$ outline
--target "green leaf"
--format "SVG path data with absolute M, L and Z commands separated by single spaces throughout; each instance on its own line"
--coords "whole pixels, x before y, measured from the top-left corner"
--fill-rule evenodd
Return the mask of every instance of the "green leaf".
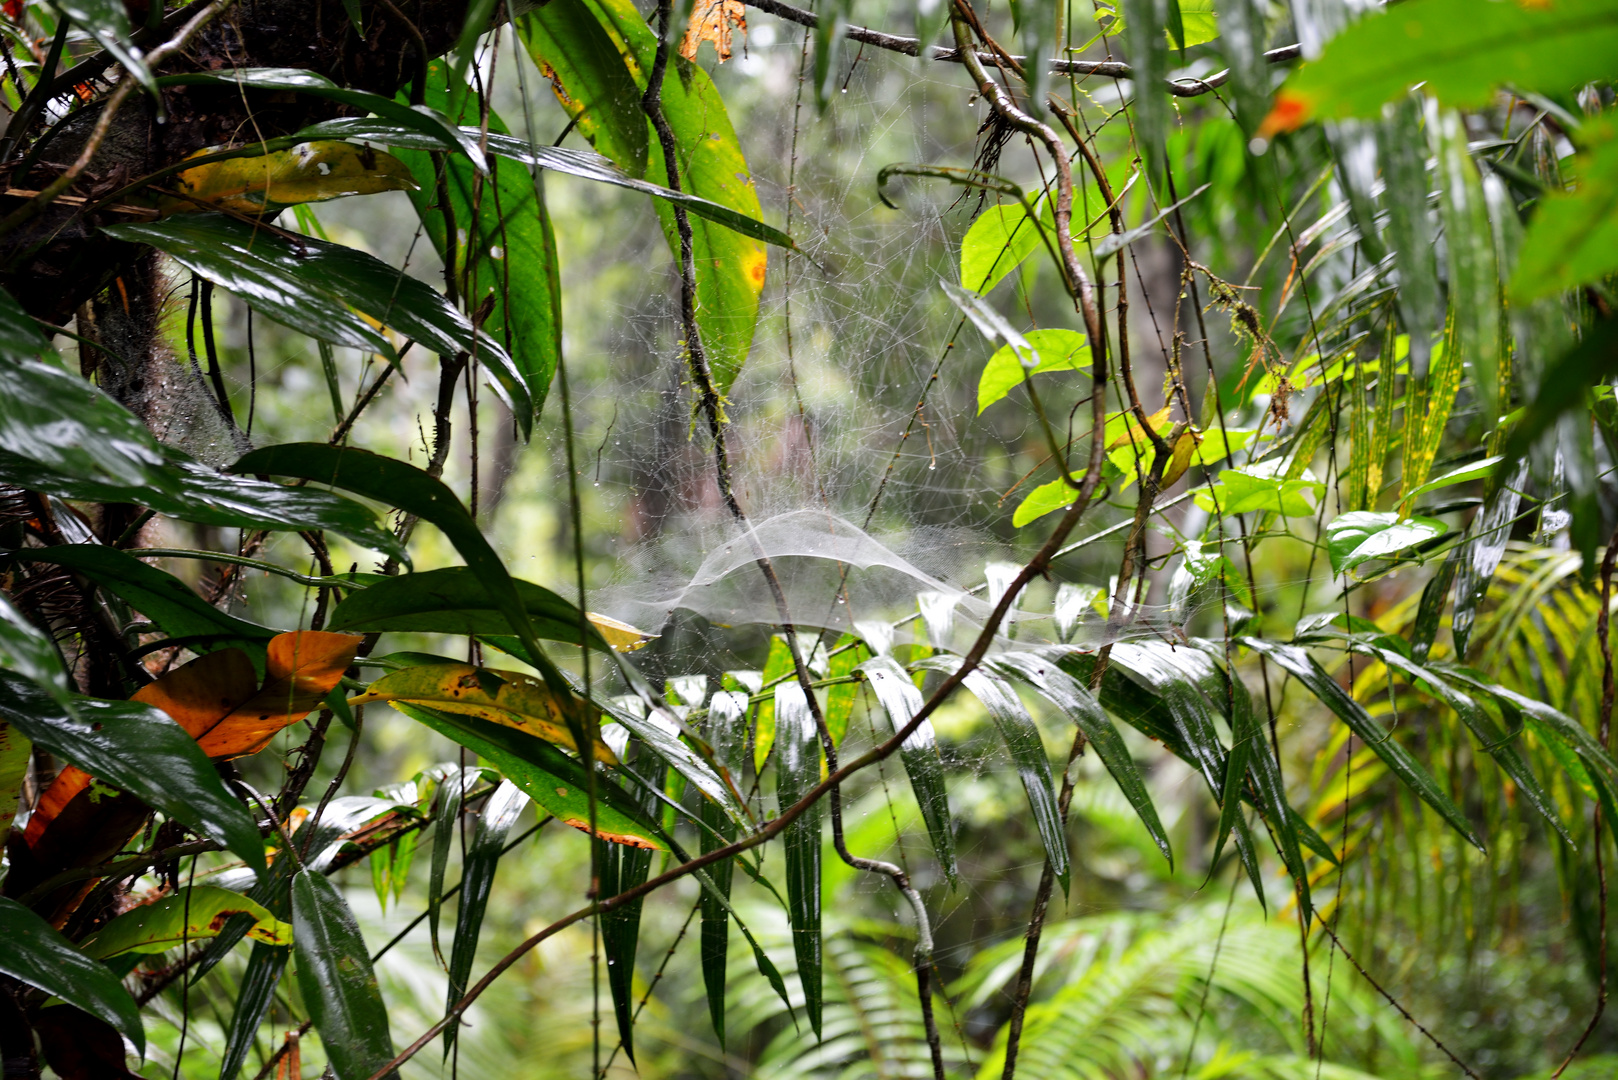
M 326 876 L 306 869 L 293 877 L 291 894 L 298 986 L 337 1080 L 366 1080 L 394 1057 L 388 1015 L 363 937 L 342 895 Z
M 529 801 L 529 796 L 508 780 L 503 780 L 485 803 L 471 842 L 467 849 L 461 879 L 462 889 L 458 905 L 456 928 L 452 947 L 445 1009 L 446 1013 L 465 995 L 497 866 L 511 828 Z M 458 1021 L 445 1030 L 446 1055 L 454 1043 L 460 1025 Z M 615 895 L 615 890 L 608 890 L 605 895 Z
M 466 287 L 462 305 L 471 312 L 493 302 L 480 328 L 484 335 L 502 344 L 520 374 L 532 408 L 516 416 L 523 438 L 528 438 L 545 399 L 561 355 L 561 305 L 560 270 L 554 234 L 540 179 L 527 169 L 491 160 L 489 182 L 480 184 L 476 169 L 462 157 L 444 159 L 444 185 L 457 235 L 457 272 Z M 408 194 L 441 259 L 446 257 L 445 215 L 440 208 L 436 163 L 427 146 L 399 154 L 418 186 Z M 442 59 L 429 63 L 425 102 L 436 109 L 452 111 L 448 86 L 464 88 L 464 76 L 448 76 Z M 510 137 L 498 112 L 487 112 L 489 134 Z M 460 106 L 477 119 L 479 106 L 475 96 Z
M 705 70 L 681 58 L 671 56 L 661 104 L 679 150 L 679 188 L 756 220 L 763 216 L 755 187 L 724 103 Z M 758 241 L 705 220 L 691 221 L 697 292 L 697 322 L 717 390 L 724 395 L 745 362 L 751 348 L 766 271 L 766 251 Z M 635 86 L 631 100 L 638 102 L 654 62 L 657 38 L 631 0 L 577 0 L 590 11 L 619 54 Z M 660 141 L 650 138 L 644 175 L 660 183 L 668 179 Z M 654 207 L 678 266 L 680 244 L 672 210 L 661 200 Z M 635 173 L 634 161 L 616 157 L 612 145 L 592 143 L 623 168 Z M 551 62 L 550 54 L 540 54 L 536 62 Z
M 751 827 L 751 820 L 732 789 L 707 762 L 678 737 L 678 727 L 666 714 L 643 717 L 632 711 L 607 702 L 605 707 L 615 720 L 641 740 L 643 752 L 649 752 L 672 768 L 707 800 L 716 804 L 733 823 L 745 828 Z
M 307 237 L 293 238 L 223 215 L 185 214 L 162 221 L 106 227 L 109 235 L 161 249 L 188 269 L 237 294 L 245 302 L 274 319 L 317 339 L 395 357 L 394 350 L 384 337 L 350 307 L 439 354 L 473 353 L 492 372 L 495 390 L 518 417 L 533 415 L 526 383 L 506 350 L 486 336 L 477 334 L 470 323 L 436 290 L 360 250 Z
M 87 32 L 131 74 L 159 103 L 157 107 L 160 118 L 163 110 L 154 77 L 144 59 L 141 49 L 134 45 L 127 11 L 121 0 L 51 0 L 52 6 Z
M 292 953 L 291 947 L 276 947 L 255 942 L 237 990 L 235 1005 L 218 1080 L 235 1080 L 249 1052 L 253 1049 L 258 1028 L 269 1006 Z
M 33 682 L 8 672 L 0 672 L 0 717 L 40 746 L 107 784 L 136 797 L 205 836 L 222 842 L 258 873 L 265 868 L 263 845 L 256 825 L 240 802 L 228 793 L 216 770 L 191 736 L 161 710 L 133 702 L 78 698 L 70 715 Z
M 1577 184 L 1572 192 L 1553 192 L 1538 201 L 1510 284 L 1513 297 L 1522 303 L 1595 282 L 1618 269 L 1618 139 L 1612 126 L 1591 124 L 1584 129 L 1600 139 L 1573 163 L 1577 171 Z
M 1422 109 L 1412 96 L 1401 101 L 1380 124 L 1377 131 L 1379 155 L 1385 187 L 1383 201 L 1388 213 L 1386 240 L 1393 251 L 1400 282 L 1395 301 L 1409 338 L 1412 372 L 1424 375 L 1433 343 L 1441 327 L 1443 309 L 1434 250 L 1434 234 L 1428 211 L 1427 139 L 1422 127 Z M 1392 378 L 1381 377 L 1378 390 L 1378 413 L 1394 398 Z M 1382 371 L 1392 374 L 1394 353 L 1385 346 L 1382 355 Z M 1389 429 L 1379 426 L 1379 433 L 1386 435 Z
M 130 953 L 141 954 L 161 953 L 186 943 L 216 936 L 232 916 L 244 915 L 252 920 L 246 936 L 273 946 L 286 946 L 292 943 L 292 927 L 272 916 L 268 910 L 240 893 L 212 886 L 200 885 L 185 888 L 173 895 L 122 914 L 101 927 L 84 946 L 87 955 L 102 960 Z
M 1471 464 L 1459 467 L 1425 482 L 1410 492 L 1407 498 L 1413 499 L 1426 493 L 1489 476 L 1504 459 L 1502 455 L 1495 455 Z
M 1424 667 L 1395 650 L 1362 640 L 1355 640 L 1351 647 L 1375 657 L 1391 668 L 1397 668 L 1408 677 L 1421 680 L 1462 719 L 1482 749 L 1489 754 L 1512 780 L 1525 800 L 1571 845 L 1571 840 L 1551 798 L 1539 782 L 1522 750 L 1520 732 L 1506 733 L 1474 699 L 1456 689 L 1430 669 Z
M 1398 779 L 1429 805 L 1466 840 L 1481 851 L 1485 848 L 1464 816 L 1424 767 L 1346 691 L 1301 647 L 1242 637 L 1241 644 L 1260 652 L 1294 677 L 1318 700 L 1346 723 L 1356 736 L 1372 749 Z
M 1559 92 L 1618 74 L 1618 29 L 1613 0 L 1558 0 L 1554 3 L 1478 2 L 1471 0 L 1412 0 L 1354 22 L 1329 42 L 1319 59 L 1296 70 L 1279 92 L 1272 122 L 1284 118 L 1291 127 L 1311 117 L 1377 117 L 1383 105 L 1417 84 L 1448 106 L 1477 106 L 1488 102 L 1495 87 L 1508 84 L 1518 91 Z
M 925 720 L 901 744 L 900 756 L 927 828 L 935 854 L 951 887 L 958 888 L 959 880 L 952 824 L 941 758 L 931 720 Z M 870 684 L 894 732 L 906 726 L 923 704 L 921 693 L 904 669 L 892 657 L 880 656 L 866 661 L 858 667 Z
M 439 941 L 439 931 L 445 879 L 449 856 L 457 835 L 462 803 L 467 790 L 477 777 L 478 769 L 454 769 L 442 778 L 435 793 L 433 809 L 434 836 L 430 867 L 427 911 L 431 943 L 435 958 L 447 969 Z
M 773 697 L 767 696 L 757 705 L 754 739 L 754 771 L 761 771 L 773 748 L 776 732 L 775 705 Z M 771 639 L 770 647 L 761 676 L 761 685 L 768 687 L 795 671 L 790 649 L 784 637 L 775 634 Z
M 451 567 L 378 579 L 353 592 L 333 610 L 327 629 L 334 630 L 431 633 L 462 635 L 510 635 L 514 630 L 505 613 L 506 605 L 492 597 L 482 578 L 466 567 Z M 510 580 L 537 637 L 578 645 L 580 638 L 580 615 L 576 606 L 547 588 L 518 579 Z M 616 643 L 609 643 L 591 622 L 589 643 L 599 650 L 610 651 Z
M 118 978 L 107 967 L 85 955 L 35 913 L 10 898 L 0 897 L 0 934 L 7 946 L 0 950 L 0 972 L 39 989 L 113 1025 L 132 1041 L 143 1058 L 145 1050 L 145 1036 L 138 1008 Z
M 825 694 L 824 715 L 828 731 L 834 746 L 841 746 L 860 690 L 855 681 L 828 686 Z M 868 647 L 850 634 L 845 633 L 836 642 L 828 659 L 827 678 L 839 678 L 852 676 L 858 666 L 872 655 Z
M 602 25 L 593 8 L 582 0 L 553 0 L 516 20 L 518 35 L 540 71 L 552 84 L 558 99 L 586 140 L 635 178 L 645 176 L 649 150 L 649 126 L 641 105 L 642 89 L 633 78 L 617 43 Z
M 1056 661 L 1023 652 L 1008 652 L 991 658 L 986 664 L 989 669 L 1027 683 L 1049 700 L 1083 732 L 1159 849 L 1172 867 L 1173 857 L 1169 841 L 1139 770 L 1110 719 L 1087 689 Z
M 821 1034 L 822 1008 L 821 849 L 821 810 L 818 802 L 808 807 L 783 830 L 783 840 L 788 906 L 795 955 L 811 1026 L 817 1037 Z M 794 682 L 785 682 L 776 687 L 776 765 L 778 806 L 783 810 L 801 801 L 820 781 L 821 756 L 818 735 L 801 686 Z
M 701 899 L 700 949 L 703 977 L 711 1021 L 721 1046 L 725 1045 L 725 992 L 728 950 L 729 909 L 719 900 L 729 898 L 734 870 L 734 858 L 711 865 L 708 871 L 716 897 L 705 889 Z M 706 737 L 713 749 L 715 764 L 727 770 L 734 783 L 742 777 L 746 749 L 748 696 L 745 692 L 722 690 L 716 692 L 709 705 Z M 699 810 L 700 819 L 706 827 L 699 835 L 701 853 L 706 854 L 735 839 L 737 832 L 736 824 L 715 803 L 705 800 Z
M 1529 463 L 1525 456 L 1516 460 L 1467 530 L 1467 539 L 1458 548 L 1463 552 L 1456 576 L 1455 599 L 1451 622 L 1456 657 L 1464 660 L 1476 614 L 1503 556 L 1520 503 L 1522 487 L 1528 477 Z
M 1478 170 L 1468 151 L 1468 135 L 1461 115 L 1447 109 L 1438 116 L 1434 137 L 1448 273 L 1449 303 L 1456 326 L 1455 347 L 1471 368 L 1486 431 L 1493 429 L 1498 414 L 1500 353 L 1500 271 L 1496 263 L 1494 236 Z M 1434 364 L 1434 385 L 1428 393 L 1428 414 L 1422 429 L 1428 442 L 1437 442 L 1451 411 L 1454 394 L 1447 385 L 1438 385 L 1440 367 Z M 1425 469 L 1414 481 L 1425 480 Z
M 0 289 L 0 358 L 17 363 L 37 358 L 50 348 L 37 323 L 27 315 L 21 306 L 9 292 Z
M 213 473 L 174 448 L 159 445 L 139 419 L 100 390 L 53 362 L 24 359 L 0 365 L 0 481 L 74 500 L 135 503 L 183 520 L 224 527 L 251 527 L 282 530 L 332 530 L 375 550 L 394 555 L 403 549 L 389 533 L 377 527 L 374 513 L 335 495 Z
M 1037 357 L 1034 367 L 1025 369 L 1015 350 L 1009 344 L 999 348 L 984 367 L 978 386 L 978 414 L 982 413 L 989 405 L 1005 397 L 1012 388 L 1021 385 L 1026 375 L 1072 370 L 1088 373 L 1091 355 L 1087 337 L 1081 332 L 1063 329 L 1029 331 L 1025 339 Z
M 391 706 L 472 751 L 527 793 L 533 800 L 566 825 L 588 832 L 592 811 L 587 794 L 588 777 L 579 761 L 547 742 L 525 732 L 468 715 L 444 712 L 400 701 Z M 597 830 L 602 839 L 637 847 L 666 850 L 657 827 L 639 811 L 637 801 L 599 772 L 595 780 L 596 798 L 594 813 Z
M 415 515 L 439 527 L 494 599 L 522 643 L 528 662 L 539 669 L 551 691 L 564 701 L 570 699 L 570 686 L 540 646 L 511 576 L 463 505 L 446 484 L 411 465 L 363 450 L 317 443 L 300 443 L 264 448 L 244 456 L 233 467 L 236 471 L 294 476 L 348 490 Z
M 1342 574 L 1367 561 L 1386 558 L 1441 535 L 1447 530 L 1444 524 L 1436 519 L 1423 517 L 1402 518 L 1395 512 L 1356 511 L 1340 515 L 1327 524 L 1325 528 L 1331 563 L 1335 573 Z
M 1441 622 L 1442 613 L 1458 568 L 1465 554 L 1465 545 L 1456 545 L 1444 561 L 1438 573 L 1424 586 L 1416 617 L 1412 625 L 1410 643 L 1412 657 L 1419 662 L 1426 662 Z
M 12 553 L 14 558 L 64 567 L 95 582 L 144 615 L 170 637 L 186 639 L 187 647 L 198 653 L 240 647 L 250 655 L 262 658 L 266 643 L 277 631 L 236 618 L 206 602 L 182 581 L 123 550 L 104 545 L 70 544 L 38 549 L 23 549 Z
M 0 668 L 15 672 L 37 683 L 59 703 L 65 706 L 71 701 L 71 689 L 61 656 L 53 640 L 16 608 L 8 597 L 0 594 Z M 7 791 L 4 768 L 0 768 L 0 796 Z M 3 812 L 4 806 L 0 804 L 0 822 L 9 823 Z
M 1221 470 L 1215 492 L 1211 494 L 1204 488 L 1198 490 L 1194 498 L 1198 505 L 1211 512 L 1215 505 L 1215 497 L 1220 511 L 1227 515 L 1253 512 L 1278 513 L 1288 517 L 1314 517 L 1318 511 L 1316 500 L 1324 493 L 1325 485 L 1309 476 L 1290 478 L 1285 475 L 1284 462 L 1278 458 L 1238 469 Z
M 159 86 L 225 85 L 247 90 L 286 91 L 305 94 L 338 103 L 410 129 L 437 141 L 442 149 L 464 153 L 479 170 L 486 170 L 486 160 L 475 135 L 458 128 L 440 113 L 425 106 L 409 106 L 378 94 L 339 87 L 328 79 L 312 71 L 299 68 L 241 68 L 163 76 L 158 81 Z
M 1014 527 L 1021 528 L 1042 517 L 1058 510 L 1065 510 L 1078 496 L 1078 491 L 1060 477 L 1034 489 L 1026 495 L 1013 514 L 1012 523 Z M 1075 481 L 1082 478 L 1082 472 L 1074 476 Z
M 1023 787 L 1048 860 L 1065 895 L 1070 889 L 1070 868 L 1067 843 L 1055 794 L 1049 760 L 1034 721 L 1010 684 L 980 670 L 967 675 L 962 684 L 980 700 L 1001 735 Z
M 990 205 L 976 218 L 962 239 L 960 253 L 960 280 L 963 287 L 985 296 L 1040 246 L 1041 225 L 1037 218 L 1031 217 L 1020 203 Z
M 636 898 L 605 913 L 600 920 L 603 952 L 607 958 L 609 986 L 621 1043 L 631 1062 L 635 1061 L 633 1045 L 635 960 L 644 898 Z M 649 875 L 651 860 L 650 851 L 603 845 L 597 850 L 601 876 L 601 895 L 611 897 L 643 884 Z M 666 767 L 649 757 L 639 757 L 625 767 L 645 782 L 639 794 L 639 809 L 650 818 L 657 813 L 656 792 L 663 789 L 666 777 Z

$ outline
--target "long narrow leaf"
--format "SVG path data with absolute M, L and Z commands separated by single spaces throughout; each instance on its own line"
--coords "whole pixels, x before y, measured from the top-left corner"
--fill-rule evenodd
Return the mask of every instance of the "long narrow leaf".
M 318 872 L 303 870 L 292 881 L 292 918 L 299 987 L 337 1080 L 366 1080 L 393 1058 L 393 1050 L 387 1013 L 362 935 L 344 899 L 331 881 Z
M 463 865 L 461 894 L 458 904 L 456 927 L 451 953 L 446 1001 L 446 1012 L 465 995 L 496 870 L 509 831 L 529 801 L 529 796 L 508 780 L 503 780 L 486 802 Z M 459 1022 L 445 1030 L 445 1055 L 453 1047 L 459 1026 Z
M 925 720 L 901 743 L 900 756 L 926 824 L 935 854 L 952 888 L 958 885 L 958 873 L 943 765 L 930 721 Z M 859 669 L 869 681 L 894 732 L 905 726 L 923 704 L 920 692 L 902 667 L 890 657 L 877 657 L 860 664 Z
M 785 828 L 783 836 L 789 911 L 795 954 L 811 1026 L 819 1036 L 822 1016 L 821 893 L 821 827 L 819 803 L 809 807 Z M 775 691 L 777 800 L 782 810 L 801 800 L 819 781 L 821 760 L 818 735 L 801 686 L 794 682 L 781 683 Z

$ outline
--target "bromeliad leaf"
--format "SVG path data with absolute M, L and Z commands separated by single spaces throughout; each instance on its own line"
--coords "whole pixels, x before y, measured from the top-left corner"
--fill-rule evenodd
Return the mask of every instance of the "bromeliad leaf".
M 264 869 L 264 851 L 257 827 L 242 805 L 227 792 L 219 776 L 194 740 L 176 723 L 156 709 L 139 703 L 79 698 L 71 716 L 33 682 L 8 672 L 0 672 L 0 718 L 62 759 L 208 836 L 219 840 L 255 870 Z
M 1440 536 L 1445 532 L 1445 524 L 1435 519 L 1422 517 L 1404 518 L 1393 512 L 1356 511 L 1338 516 L 1326 526 L 1327 544 L 1332 566 L 1336 573 L 1342 574 L 1370 560 L 1385 558 Z
M 252 921 L 245 936 L 272 946 L 284 946 L 292 944 L 292 927 L 273 916 L 266 908 L 237 892 L 212 886 L 200 885 L 186 888 L 176 894 L 124 913 L 108 922 L 85 945 L 86 954 L 97 959 L 106 959 L 125 954 L 161 953 L 186 943 L 217 936 L 232 916 L 247 915 Z
M 115 975 L 108 968 L 87 956 L 36 914 L 9 897 L 0 897 L 0 932 L 7 946 L 0 950 L 0 972 L 37 988 L 108 1022 L 129 1038 L 143 1057 L 145 1044 L 144 1030 L 136 1004 Z
M 69 499 L 141 505 L 170 516 L 207 525 L 285 530 L 332 530 L 377 551 L 400 557 L 404 549 L 390 533 L 378 527 L 372 511 L 330 493 L 290 488 L 253 479 L 221 476 L 173 448 L 160 445 L 138 418 L 103 392 L 55 363 L 19 357 L 0 367 L 0 481 Z
M 106 227 L 108 235 L 158 248 L 195 273 L 212 280 L 273 319 L 317 339 L 396 358 L 392 344 L 354 310 L 442 355 L 475 354 L 495 376 L 495 389 L 516 415 L 532 414 L 527 385 L 503 347 L 477 332 L 445 297 L 418 280 L 356 249 L 311 238 L 272 232 L 222 215 L 181 215 L 164 221 Z

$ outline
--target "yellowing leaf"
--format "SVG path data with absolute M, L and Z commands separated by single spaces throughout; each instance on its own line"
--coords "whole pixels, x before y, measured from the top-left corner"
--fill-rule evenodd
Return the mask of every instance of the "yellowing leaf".
M 372 683 L 366 693 L 348 700 L 351 707 L 373 702 L 401 701 L 451 713 L 468 715 L 522 731 L 567 749 L 578 750 L 563 708 L 541 679 L 519 673 L 483 668 L 463 663 L 445 663 L 414 666 L 391 673 Z M 608 746 L 598 742 L 593 751 L 597 760 L 610 763 L 617 760 Z
M 728 60 L 732 54 L 732 25 L 745 35 L 747 28 L 745 13 L 746 8 L 742 0 L 696 0 L 688 27 L 679 50 L 681 56 L 688 60 L 696 61 L 701 42 L 707 41 L 713 44 L 720 62 Z
M 133 909 L 108 922 L 85 946 L 86 954 L 98 960 L 129 953 L 160 953 L 185 943 L 215 937 L 234 916 L 247 915 L 255 919 L 246 936 L 270 945 L 283 946 L 292 944 L 292 927 L 276 918 L 264 907 L 240 893 L 213 886 L 196 886 L 162 900 Z
M 199 204 L 253 215 L 293 204 L 323 201 L 347 196 L 417 188 L 407 167 L 392 155 L 369 147 L 338 141 L 314 141 L 262 156 L 234 158 L 202 164 L 177 174 L 174 187 L 184 198 L 165 198 L 159 207 L 167 213 L 199 210 Z M 194 157 L 219 152 L 217 147 L 201 150 Z

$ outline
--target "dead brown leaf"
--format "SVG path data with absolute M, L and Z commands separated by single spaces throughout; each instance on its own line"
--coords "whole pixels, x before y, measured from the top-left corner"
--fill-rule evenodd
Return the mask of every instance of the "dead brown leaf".
M 733 26 L 745 36 L 747 28 L 744 0 L 696 0 L 690 22 L 680 48 L 680 56 L 695 62 L 702 41 L 713 43 L 720 63 L 728 60 L 732 54 L 732 40 Z

